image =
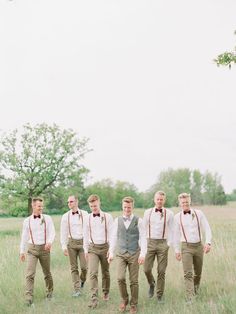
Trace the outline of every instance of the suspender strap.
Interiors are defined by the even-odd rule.
[[[164,209],[164,223],[163,230],[162,239],[164,239],[165,232],[166,226],[166,209]]]
[[[107,224],[107,218],[105,213],[104,213],[105,229],[105,243],[109,242],[107,241],[108,239]],[[91,220],[91,213],[89,216],[89,229],[91,242],[94,244],[94,242],[92,236]]]
[[[74,239],[72,237],[70,223],[70,212],[68,212],[68,228],[69,234],[71,239]],[[83,216],[81,211],[80,211],[78,216],[80,217],[78,218],[79,220],[81,215],[82,225],[82,230],[83,228]]]
[[[186,235],[183,227],[182,218],[182,213],[180,213],[180,222],[182,230],[183,235],[185,239],[186,243],[188,243]]]
[[[151,211],[150,210],[149,221],[149,240],[151,237],[151,223],[150,223],[152,212],[153,214],[153,207]]]
[[[42,216],[42,221],[44,221],[44,242],[45,242],[44,244],[48,243],[45,241],[47,240],[46,237],[47,239],[46,234],[46,221],[43,215]],[[33,238],[33,237],[30,221],[30,216],[29,219],[29,229],[30,235],[33,245],[35,245]]]
[[[105,243],[109,242],[107,240],[107,223],[106,214],[104,213],[105,227]]]
[[[194,209],[194,213],[195,213],[198,225],[199,241],[201,242],[201,237],[200,226],[199,219],[195,210]]]
[[[199,240],[201,243],[201,238],[200,225],[198,216],[195,210],[193,210],[195,214],[197,220],[198,230],[199,236]],[[186,243],[188,243],[186,235],[183,227],[182,218],[182,213],[180,213],[180,222],[184,238],[185,238]]]

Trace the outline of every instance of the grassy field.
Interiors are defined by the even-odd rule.
[[[200,294],[191,307],[184,304],[184,290],[182,264],[175,260],[173,248],[169,252],[169,261],[166,278],[165,304],[158,305],[155,298],[148,299],[147,295],[148,285],[143,272],[143,267],[140,267],[140,276],[139,313],[151,314],[158,313],[236,313],[236,204],[230,204],[224,207],[206,207],[202,208],[206,215],[212,228],[213,236],[212,252],[205,256]],[[25,264],[19,261],[19,244],[23,218],[0,218],[0,247],[1,251],[0,270],[0,314],[11,313],[49,313],[66,314],[75,313],[79,314],[91,312],[95,314],[105,313],[117,313],[120,300],[116,277],[116,260],[111,265],[111,285],[110,300],[107,304],[101,300],[98,307],[94,310],[89,310],[87,306],[90,297],[88,284],[86,283],[83,295],[76,299],[71,298],[72,286],[68,260],[62,253],[59,241],[59,234],[60,216],[53,216],[57,233],[51,256],[52,273],[54,280],[54,299],[50,302],[45,302],[45,287],[41,268],[38,264],[34,293],[34,308],[26,308],[24,304]],[[144,214],[142,210],[135,211],[140,216]],[[114,218],[119,213],[113,213]]]

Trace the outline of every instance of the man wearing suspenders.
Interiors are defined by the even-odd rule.
[[[88,216],[85,222],[84,227],[84,250],[86,259],[89,265],[89,271],[91,290],[91,301],[88,306],[93,309],[98,306],[98,273],[99,261],[101,265],[102,275],[102,282],[103,300],[108,302],[109,298],[110,282],[110,278],[109,265],[107,260],[109,247],[110,238],[113,222],[112,216],[109,214],[102,211],[100,207],[100,200],[99,196],[95,195],[91,195],[88,199],[88,203],[92,212]]]
[[[71,209],[63,215],[61,221],[60,235],[61,241],[61,245],[65,256],[69,256],[71,271],[72,280],[74,288],[73,297],[77,297],[80,296],[81,292],[80,288],[83,288],[85,281],[86,281],[87,267],[83,246],[83,227],[85,219],[88,214],[87,212],[78,208],[78,199],[75,195],[68,196],[68,207]],[[79,277],[78,262],[78,257],[79,258],[81,273]]]
[[[157,299],[158,303],[163,303],[164,299],[163,297],[165,285],[165,274],[168,262],[168,252],[169,248],[173,241],[174,215],[170,210],[163,207],[166,199],[166,194],[161,191],[157,191],[154,196],[154,200],[155,206],[152,208],[146,210],[144,214],[144,226],[145,226],[148,243],[146,258],[145,259],[144,270],[147,280],[149,284],[149,289],[148,294],[150,298],[154,296],[155,284],[156,286],[156,291]],[[157,279],[156,284],[152,272],[155,256],[157,259]]]
[[[137,313],[138,296],[139,288],[138,280],[139,272],[139,265],[143,264],[144,262],[147,246],[145,231],[141,218],[139,218],[133,214],[134,204],[133,198],[129,197],[125,197],[122,201],[123,216],[116,218],[114,222],[108,261],[110,263],[113,259],[115,247],[117,246],[117,252],[116,256],[117,260],[117,267],[118,283],[121,297],[121,301],[119,309],[120,312],[126,312],[126,307],[129,303],[129,296],[127,291],[126,278],[126,270],[128,267],[129,274],[131,295],[130,302],[130,313],[133,314]]]
[[[53,287],[53,281],[50,269],[50,253],[51,247],[55,237],[55,230],[53,222],[50,216],[42,214],[43,208],[43,199],[39,197],[32,198],[32,207],[33,211],[32,215],[26,218],[23,223],[23,227],[20,248],[20,259],[23,263],[26,258],[26,248],[28,243],[27,256],[26,281],[26,304],[29,306],[33,305],[33,295],[34,281],[36,270],[37,263],[39,259],[44,275],[46,286],[46,296],[49,301],[52,297]]]
[[[208,253],[211,248],[211,229],[205,216],[201,210],[194,209],[190,207],[191,201],[190,195],[186,193],[183,193],[178,196],[179,203],[181,208],[181,212],[177,213],[174,218],[175,225],[174,228],[174,245],[176,258],[179,262],[182,259],[186,292],[186,299],[187,303],[191,303],[194,295],[197,294],[199,288],[203,263],[203,253]],[[205,234],[205,245],[202,244],[202,230]],[[180,241],[181,243],[181,251],[180,248]]]

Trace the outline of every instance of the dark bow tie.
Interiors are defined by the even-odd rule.
[[[191,213],[190,209],[189,211],[183,211],[184,215],[188,214],[192,214]]]
[[[131,218],[129,217],[123,217],[124,222],[129,221],[131,221]]]
[[[159,212],[162,213],[162,208],[160,209],[156,208],[155,211],[155,212]]]
[[[79,214],[78,210],[74,212],[72,212],[72,215]]]
[[[34,215],[34,219],[35,219],[39,218],[40,220],[41,216],[40,214],[38,215]]]
[[[100,213],[97,214],[93,213],[93,217],[100,217]]]

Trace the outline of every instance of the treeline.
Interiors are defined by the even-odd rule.
[[[202,174],[199,170],[191,170],[187,168],[179,169],[169,169],[160,173],[155,184],[144,192],[140,192],[135,185],[128,182],[116,181],[105,179],[86,186],[89,170],[84,167],[82,161],[90,150],[88,146],[88,139],[81,139],[72,129],[64,130],[56,125],[39,124],[33,127],[27,123],[20,132],[16,129],[9,133],[2,135],[0,145],[0,214],[7,214],[15,216],[22,215],[28,215],[31,211],[31,200],[33,196],[41,196],[45,197],[46,211],[52,213],[62,213],[67,210],[67,195],[77,194],[79,198],[81,207],[88,208],[86,200],[90,194],[98,194],[102,201],[102,209],[109,211],[113,211],[121,209],[121,199],[128,195],[134,197],[136,208],[147,208],[153,205],[153,195],[158,190],[166,191],[167,197],[166,207],[177,206],[177,197],[179,193],[186,192],[191,193],[193,205],[211,204],[216,205],[223,205],[228,201],[220,177],[217,173],[213,174],[208,171]],[[232,200],[236,199],[236,193],[232,195]]]

